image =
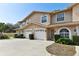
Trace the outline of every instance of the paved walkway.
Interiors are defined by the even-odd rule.
[[[53,43],[53,41],[48,41],[34,40],[20,39],[15,39],[17,40],[14,39],[12,40],[0,40],[0,56],[49,56],[50,55],[46,50],[46,46],[47,46]]]

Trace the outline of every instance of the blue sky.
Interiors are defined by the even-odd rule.
[[[33,11],[51,11],[59,9],[61,10],[68,7],[70,4],[66,3],[4,3],[6,4],[0,3],[0,22],[10,23],[14,24],[18,21],[20,21],[30,13]]]

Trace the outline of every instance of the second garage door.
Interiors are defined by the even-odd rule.
[[[40,40],[46,40],[46,34],[45,30],[37,30],[35,33],[35,39]]]

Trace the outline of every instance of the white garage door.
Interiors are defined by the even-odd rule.
[[[43,31],[36,31],[35,34],[35,39],[40,40],[46,40],[46,33],[43,29]]]

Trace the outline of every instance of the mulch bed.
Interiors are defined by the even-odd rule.
[[[75,55],[76,51],[74,46],[66,45],[57,43],[53,43],[53,44],[46,47],[46,49],[51,55],[62,56],[71,56]]]

